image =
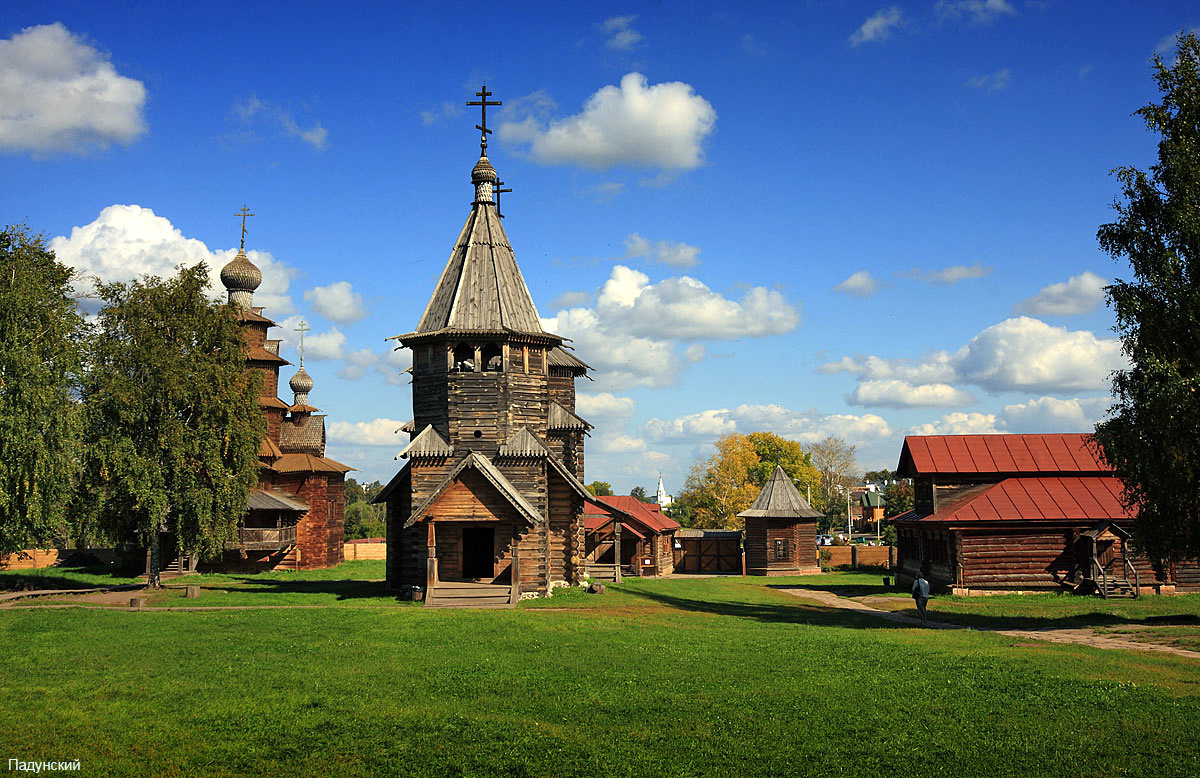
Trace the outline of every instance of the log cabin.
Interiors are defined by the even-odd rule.
[[[819,550],[816,543],[817,523],[822,514],[812,508],[800,493],[782,467],[777,466],[773,474],[763,487],[750,508],[738,514],[745,522],[745,538],[744,542],[746,574],[767,576],[813,574],[820,573]]]
[[[474,194],[469,214],[416,330],[396,337],[398,347],[412,349],[413,420],[404,427],[412,439],[396,458],[408,460],[374,500],[386,505],[387,541],[386,586],[402,594],[425,598],[426,605],[512,605],[521,598],[549,593],[556,586],[580,582],[584,550],[583,504],[591,497],[583,486],[584,438],[592,426],[575,414],[575,381],[590,369],[564,347],[564,338],[545,331],[519,268],[495,202],[499,178],[487,155],[487,132],[482,133],[479,158],[469,175]]]
[[[644,503],[633,496],[601,496],[588,501],[583,514],[585,533],[584,562],[587,576],[595,579],[619,581],[622,575],[645,576],[665,576],[674,572],[674,534],[681,526],[662,512],[660,504]]]
[[[1135,515],[1124,505],[1122,484],[1112,473],[1090,434],[1030,434],[1022,435],[950,435],[905,437],[896,475],[914,480],[914,509],[893,518],[897,531],[897,576],[899,585],[908,587],[920,569],[935,588],[962,593],[994,591],[1059,590],[1094,592],[1103,596],[1134,596],[1138,593],[1200,591],[1200,569],[1195,562],[1157,563],[1133,551],[1128,542]]]

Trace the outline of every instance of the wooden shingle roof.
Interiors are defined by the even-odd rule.
[[[796,488],[782,467],[777,465],[775,471],[762,489],[750,508],[737,515],[741,517],[786,518],[818,518],[823,515],[812,508]]]
[[[1073,474],[1105,474],[1112,471],[1101,455],[1092,435],[1084,433],[1065,434],[1017,434],[906,436],[897,470],[899,476],[963,474],[971,475],[1068,473]]]
[[[395,459],[406,458],[442,458],[450,456],[454,453],[449,443],[443,439],[431,425],[427,425],[415,438],[396,455]]]
[[[437,285],[414,334],[418,335],[446,330],[505,331],[544,334],[534,303],[515,260],[515,256],[495,209],[490,203],[476,203],[468,217]]]
[[[326,442],[325,419],[324,415],[300,415],[284,419],[280,428],[280,447],[284,452],[307,453],[320,456],[324,454]]]
[[[345,473],[354,470],[354,468],[331,459],[307,453],[285,453],[282,457],[273,463],[270,469],[283,473],[306,472]]]
[[[547,351],[547,362],[552,367],[562,367],[570,370],[576,375],[585,375],[588,370],[592,369],[591,366],[579,359],[561,346],[557,346]]]
[[[467,468],[474,469],[496,488],[499,493],[532,525],[542,524],[543,518],[514,485],[484,456],[476,452],[470,452],[443,478],[430,494],[413,512],[409,519],[405,522],[404,527],[409,527],[422,519],[437,499],[458,477]]]
[[[303,513],[309,511],[309,505],[300,497],[285,493],[279,490],[267,490],[255,489],[248,492],[247,503],[247,508],[251,510],[286,511]]]
[[[555,401],[549,402],[548,425],[548,430],[591,430],[593,426]]]
[[[502,457],[523,458],[535,458],[548,457],[550,453],[546,446],[526,427],[522,426],[519,430],[510,437],[508,441],[500,445],[498,454]]]

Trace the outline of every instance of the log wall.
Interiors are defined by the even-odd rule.
[[[746,517],[744,545],[747,575],[783,575],[819,571],[816,548],[816,522],[809,520],[778,519],[755,517]],[[775,547],[777,539],[787,543],[787,561],[775,561]]]

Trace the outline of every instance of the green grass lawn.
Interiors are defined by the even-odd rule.
[[[911,629],[867,615],[819,607],[770,587],[781,585],[873,587],[870,577],[847,574],[800,579],[629,580],[600,597],[573,590],[511,610],[459,611],[404,607],[362,585],[361,597],[346,596],[346,566],[329,572],[271,574],[258,584],[200,575],[204,593],[190,605],[234,596],[272,604],[290,601],[331,607],[286,610],[140,611],[35,608],[0,610],[0,757],[27,760],[81,759],[84,775],[158,776],[241,775],[565,776],[1020,775],[1200,775],[1200,662],[1167,655],[1015,641],[994,634]]]

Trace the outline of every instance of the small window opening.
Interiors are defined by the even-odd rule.
[[[489,343],[483,347],[481,359],[484,371],[500,371],[503,369],[502,362],[502,350],[499,344]]]
[[[467,343],[459,343],[453,350],[453,370],[456,372],[474,372],[476,368],[474,362],[475,352],[474,347]]]
[[[785,539],[774,539],[774,561],[789,561],[788,550],[788,541]]]
[[[479,430],[475,430],[473,434],[473,436],[477,439],[482,437],[482,432]]]

